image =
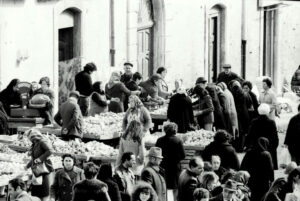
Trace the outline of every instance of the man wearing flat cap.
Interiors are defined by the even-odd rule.
[[[158,197],[158,201],[167,201],[167,191],[165,179],[165,174],[163,169],[159,166],[161,162],[163,157],[162,154],[162,149],[158,147],[151,147],[148,154],[149,161],[147,165],[143,170],[141,174],[141,179],[146,182],[152,185],[152,186],[156,192]]]
[[[120,81],[124,83],[126,85],[132,78],[133,74],[132,72],[133,64],[129,62],[125,62],[124,65],[124,72],[121,76]]]
[[[81,111],[83,116],[88,116],[89,100],[89,96],[92,94],[93,90],[93,84],[92,80],[91,75],[93,72],[97,71],[97,69],[96,65],[92,62],[85,64],[84,70],[80,72],[75,75],[75,84],[76,92],[77,90],[80,94],[79,103]]]
[[[56,123],[62,127],[62,137],[66,139],[69,139],[82,138],[83,133],[82,132],[83,122],[83,118],[78,104],[78,100],[80,96],[79,92],[77,91],[71,91],[69,95],[69,99],[61,105],[58,112],[55,116],[54,119]]]
[[[228,86],[229,86],[228,84],[233,80],[237,80],[242,84],[243,80],[244,82],[243,78],[242,78],[235,73],[233,72],[231,72],[231,65],[229,64],[224,64],[223,67],[223,72],[222,72],[218,75],[217,82],[218,83],[223,82]]]

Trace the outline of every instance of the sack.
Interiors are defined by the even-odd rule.
[[[32,185],[42,185],[43,179],[43,177],[42,176],[36,177],[35,176],[33,173],[32,178]]]
[[[50,99],[47,95],[43,94],[37,94],[35,95],[31,98],[30,103],[34,105],[38,105],[45,104],[50,101]]]
[[[281,152],[279,156],[279,166],[283,168],[285,168],[291,161],[291,157],[287,147],[284,147]]]
[[[38,177],[44,174],[48,174],[49,172],[49,171],[46,166],[44,162],[40,163],[34,163],[31,168],[33,173],[36,176],[34,177]]]

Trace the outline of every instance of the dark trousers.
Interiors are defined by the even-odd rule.
[[[81,111],[83,116],[88,116],[89,101],[89,97],[80,97],[79,100],[78,104],[79,104]]]

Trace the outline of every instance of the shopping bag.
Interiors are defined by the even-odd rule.
[[[32,167],[31,168],[33,173],[35,177],[38,177],[44,174],[50,173],[49,172],[49,171],[46,166],[44,162],[40,162],[42,163],[33,163]]]
[[[289,152],[287,148],[288,147],[284,147],[281,152],[279,156],[279,166],[283,168],[285,168],[291,161],[291,157]]]
[[[32,185],[42,185],[43,180],[43,176],[36,177],[33,173],[32,178]]]

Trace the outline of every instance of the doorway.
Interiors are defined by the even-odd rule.
[[[138,30],[138,72],[140,72],[142,74],[145,79],[152,75],[153,71],[153,66],[152,59],[153,61],[152,51],[153,47],[152,49],[152,28],[148,28],[146,29]]]

